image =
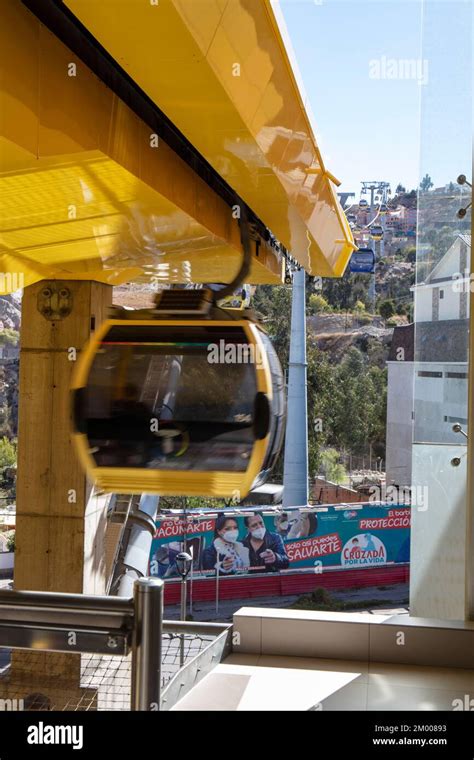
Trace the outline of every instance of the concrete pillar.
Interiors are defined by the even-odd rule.
[[[71,376],[75,366],[74,349],[79,354],[95,325],[101,322],[111,301],[112,287],[89,281],[43,281],[25,289],[22,306],[20,369],[16,546],[14,579],[15,589],[103,593],[105,586],[105,564],[97,530],[101,517],[94,505],[94,500],[88,504],[91,489],[75,454],[71,438],[69,400]],[[96,562],[87,562],[88,577],[84,577],[85,547],[96,555]],[[47,318],[38,308],[48,309],[59,308]],[[99,513],[103,506],[103,500],[98,503]],[[48,291],[53,294],[48,302]]]
[[[56,281],[41,281],[25,289],[22,306],[19,399],[19,414],[16,537],[14,589],[20,589],[100,594],[105,592],[106,573],[105,560],[105,498],[94,496],[90,499],[91,488],[75,454],[71,438],[69,400],[71,376],[75,366],[74,354],[78,355],[93,329],[106,317],[106,310],[112,299],[112,287],[89,281]],[[13,661],[12,674],[23,671],[25,675],[78,676],[79,656],[54,654],[16,652]]]

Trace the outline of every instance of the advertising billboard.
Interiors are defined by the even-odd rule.
[[[366,568],[409,562],[410,506],[379,503],[283,510],[227,509],[221,513],[192,513],[162,516],[157,520],[150,558],[150,575],[166,579],[178,577],[175,560],[178,553],[186,549],[193,557],[193,577],[229,576],[262,573],[283,573],[311,570],[318,566],[322,569],[343,569]]]

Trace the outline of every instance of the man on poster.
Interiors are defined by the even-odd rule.
[[[267,531],[261,514],[255,514],[244,518],[248,533],[242,543],[249,551],[249,572],[253,573],[262,572],[276,572],[289,567],[289,559],[287,555],[284,543],[279,533]]]

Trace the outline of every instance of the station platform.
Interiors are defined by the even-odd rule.
[[[388,664],[384,663],[282,656],[258,655],[233,653],[171,709],[175,711],[257,711],[360,710],[392,711],[421,710],[453,710],[457,703],[462,710],[466,695],[472,694],[474,689],[474,669],[468,669]]]
[[[172,710],[285,711],[313,711],[336,710],[346,711],[469,710],[474,680],[474,621],[445,621],[412,617],[408,614],[371,614],[271,609],[243,607],[233,615],[233,651],[173,706]]]

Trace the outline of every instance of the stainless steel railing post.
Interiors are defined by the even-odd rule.
[[[132,647],[132,681],[131,710],[138,711],[160,710],[160,704],[162,645],[163,611],[164,581],[154,578],[141,578],[134,583],[134,593],[135,622]]]

